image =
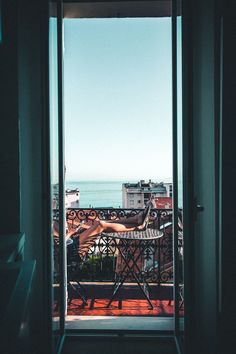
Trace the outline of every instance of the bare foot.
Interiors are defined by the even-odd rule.
[[[142,225],[137,226],[136,229],[139,230],[143,230],[145,226],[145,225],[142,224]]]

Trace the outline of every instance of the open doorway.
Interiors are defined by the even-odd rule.
[[[64,31],[64,110],[65,132],[65,159],[66,173],[65,184],[67,232],[71,233],[79,227],[84,228],[92,227],[97,220],[118,220],[122,217],[142,211],[151,196],[155,204],[151,213],[150,224],[162,231],[162,238],[154,242],[151,248],[142,254],[138,251],[138,260],[127,266],[137,268],[126,277],[119,292],[110,304],[115,280],[124,270],[118,244],[105,237],[98,237],[87,251],[86,256],[78,266],[75,259],[77,234],[71,237],[72,241],[67,247],[68,303],[66,324],[68,328],[89,329],[124,329],[124,322],[133,330],[156,329],[156,320],[173,319],[175,310],[173,298],[174,278],[173,241],[173,177],[172,168],[173,164],[172,83],[172,25],[170,10],[161,16],[114,16],[97,18],[93,15],[88,17],[70,16],[63,21]],[[137,282],[137,271],[143,276],[149,288],[148,303]],[[170,327],[169,320],[166,329],[174,329],[174,321]],[[182,307],[180,316],[184,313]],[[139,317],[139,322],[133,319]]]
[[[99,212],[105,209],[108,215],[113,210],[138,209],[143,208],[151,195],[155,197],[155,202],[159,211],[172,212],[172,97],[171,45],[171,17],[158,18],[64,19],[64,75],[66,192],[68,201],[68,221],[77,224],[82,221],[93,224],[93,220],[99,218]],[[107,304],[112,294],[112,288],[120,266],[121,260],[116,246],[98,237],[96,245],[88,249],[87,257],[80,271],[76,274],[69,274],[70,279],[77,281],[84,287],[87,304],[83,306],[83,299],[75,295],[68,308],[68,322],[71,316],[86,319],[90,323],[91,318],[100,318],[104,326],[112,327],[111,318],[117,317],[115,323],[116,328],[121,316],[173,317],[174,310],[172,289],[173,277],[172,246],[170,240],[170,236],[166,234],[162,243],[156,244],[153,255],[148,257],[145,270],[149,275],[150,297],[155,309],[151,309],[133,279],[128,278],[108,309]],[[91,221],[89,217],[94,211],[98,216]],[[71,266],[72,258],[69,252],[68,265]],[[155,289],[159,282],[159,290]]]

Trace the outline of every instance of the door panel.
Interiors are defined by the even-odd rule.
[[[54,342],[54,351],[58,347],[64,334],[65,295],[65,279],[64,274],[65,270],[64,263],[64,246],[63,242],[64,238],[64,209],[63,205],[64,195],[64,170],[62,161],[63,151],[62,130],[63,132],[62,119],[62,101],[61,78],[61,73],[60,66],[62,62],[61,55],[62,40],[61,36],[62,30],[60,30],[62,25],[61,12],[61,6],[60,1],[56,2],[50,2],[49,6],[49,94],[50,116],[50,161],[51,183],[51,216],[52,260],[52,323]]]
[[[217,242],[216,193],[217,186],[216,181],[218,172],[215,163],[216,144],[215,125],[217,116],[215,96],[216,82],[215,52],[216,48],[215,35],[215,1],[188,1],[182,0],[183,8],[183,94],[184,152],[184,178],[185,184],[184,197],[185,259],[184,257],[185,289],[185,353],[217,353],[216,345],[217,325]]]
[[[184,214],[183,195],[184,188],[183,175],[183,130],[182,107],[182,25],[181,0],[177,0],[172,2],[172,49],[173,71],[173,174],[174,196],[173,194],[174,204],[173,230],[174,236],[174,288],[175,310],[175,333],[180,351],[183,352],[184,330],[184,276],[183,272],[184,254],[184,235],[183,218]]]
[[[182,107],[182,21],[181,4],[181,0],[177,0],[177,6],[176,29],[176,59],[177,93],[177,149],[178,155],[177,160],[178,182],[178,250],[178,306],[177,306],[179,326],[179,334],[181,339],[181,343],[183,344],[184,336],[184,268],[184,229],[183,218],[184,214],[183,193],[184,186],[183,183],[183,130]]]

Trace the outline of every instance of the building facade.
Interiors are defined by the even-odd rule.
[[[65,192],[65,207],[68,208],[77,208],[79,207],[80,193],[78,188],[72,190],[71,189],[67,189]]]
[[[80,192],[78,188],[74,189],[66,189],[65,192],[65,208],[79,208],[80,194]],[[59,188],[58,184],[54,184],[53,186],[52,193],[52,208],[55,209],[59,209]]]
[[[147,183],[145,180],[141,180],[136,183],[122,183],[122,204],[123,208],[143,208],[151,196],[158,197],[165,197],[172,198],[172,183],[166,182],[154,182],[150,180]]]

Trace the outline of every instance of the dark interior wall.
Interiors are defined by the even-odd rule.
[[[18,98],[17,94],[18,90],[17,63],[17,11],[14,0],[2,1],[2,43],[0,43],[0,172],[0,194],[1,198],[0,209],[0,233],[10,233],[19,232],[20,228],[20,194],[19,185],[20,181],[19,168],[19,137],[18,114]]]
[[[236,152],[236,139],[235,135],[236,129],[236,53],[235,49],[236,39],[236,0],[230,0],[226,2],[222,1],[221,17],[222,31],[222,45],[221,49],[222,55],[222,140],[221,152],[222,154],[221,167],[221,246],[222,254],[220,292],[220,328],[219,335],[222,354],[231,354],[235,352],[236,340],[236,311],[235,292],[236,270],[236,241],[235,230],[236,210],[235,206],[236,190],[236,160],[235,156]]]
[[[18,4],[18,79],[19,89],[18,93],[19,99],[20,147],[20,189],[21,193],[20,204],[20,229],[26,233],[25,254],[25,259],[36,259],[36,269],[35,286],[33,296],[33,306],[31,314],[31,336],[33,345],[32,353],[47,353],[50,347],[51,326],[50,321],[50,256],[47,228],[49,215],[48,206],[49,195],[47,189],[49,173],[47,169],[47,142],[46,123],[48,115],[47,99],[48,95],[47,73],[48,59],[47,51],[48,41],[47,23],[48,5],[46,0],[37,1],[21,0]]]
[[[25,232],[25,260],[36,259],[36,265],[35,290],[33,294],[33,307],[31,313],[31,338],[34,345],[31,353],[48,353],[50,346],[50,284],[49,251],[46,228],[47,229],[49,213],[47,208],[49,196],[46,188],[48,179],[47,160],[46,156],[47,140],[45,133],[45,126],[47,118],[47,64],[48,60],[47,51],[48,42],[47,23],[48,0],[39,1],[21,0],[1,0],[2,40],[0,47],[0,163],[1,168],[0,179],[0,193],[1,197],[0,210],[0,233]]]
[[[42,39],[40,17],[40,10],[36,4],[29,5],[27,1],[21,1],[19,6],[18,17],[18,66],[19,98],[20,145],[20,176],[21,198],[21,229],[26,231],[27,235],[26,239],[25,252],[26,259],[35,256],[42,257],[42,191],[42,170],[43,166],[42,155],[42,131],[43,111],[42,88],[42,70],[41,41]]]

